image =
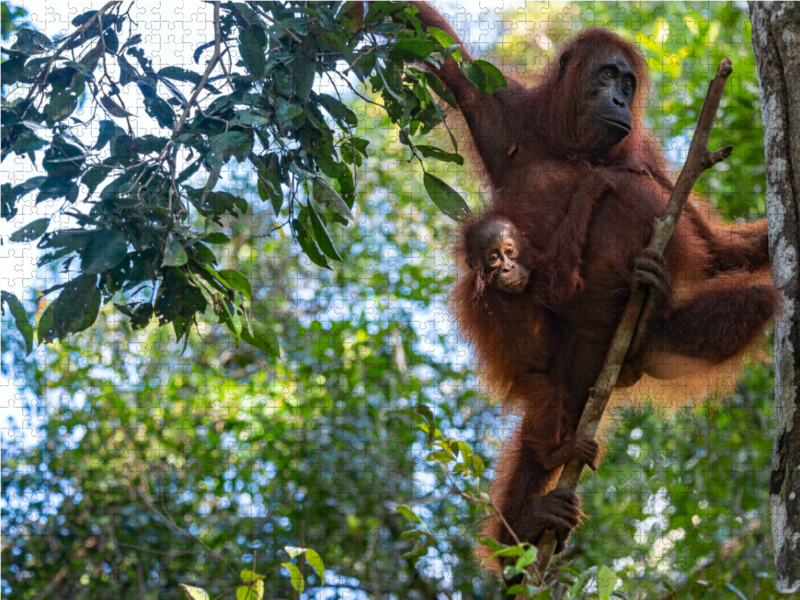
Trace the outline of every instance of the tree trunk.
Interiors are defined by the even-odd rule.
[[[800,250],[800,219],[798,203],[800,199],[800,3],[784,2],[750,3],[753,45],[759,80],[766,154],[767,202],[772,270],[772,277],[782,296],[783,308],[775,320],[776,397],[774,442],[770,491],[772,533],[778,584],[784,588],[800,587],[800,399],[798,395],[800,388],[800,271],[798,267],[798,254]]]

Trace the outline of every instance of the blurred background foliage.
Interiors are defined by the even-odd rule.
[[[247,345],[238,346],[213,320],[194,331],[184,353],[168,328],[133,331],[107,308],[93,329],[25,357],[23,339],[3,320],[2,373],[15,406],[25,417],[3,427],[2,592],[6,598],[182,598],[181,583],[203,587],[213,598],[237,583],[226,566],[263,573],[288,560],[284,545],[316,548],[328,567],[324,586],[306,564],[304,598],[497,598],[500,584],[481,571],[471,552],[483,517],[424,459],[429,440],[399,409],[430,406],[446,435],[465,440],[487,465],[487,480],[499,445],[514,423],[483,395],[466,347],[460,344],[445,301],[456,276],[451,257],[455,223],[425,201],[418,169],[380,108],[352,97],[371,156],[357,169],[357,226],[347,230],[350,252],[343,267],[329,272],[312,265],[293,241],[274,233],[257,207],[238,219],[228,219],[232,240],[217,253],[221,262],[245,272],[253,285],[252,317],[270,324],[281,339],[282,357],[270,357]],[[755,363],[731,396],[668,414],[645,403],[637,409],[620,407],[607,433],[603,466],[580,485],[588,520],[572,538],[572,568],[585,572],[605,565],[618,573],[616,594],[628,598],[775,598],[768,501],[774,375],[768,361]],[[764,214],[763,142],[748,17],[744,4],[664,3],[527,2],[499,6],[498,13],[472,13],[468,5],[438,5],[481,54],[529,81],[560,39],[592,23],[611,28],[639,43],[651,66],[654,89],[647,110],[648,120],[678,168],[711,73],[724,55],[735,61],[712,146],[734,144],[734,156],[701,180],[702,190],[728,219]],[[421,558],[404,558],[412,544],[401,536],[407,524],[394,507],[409,504],[434,536]],[[484,192],[467,168],[449,165],[434,172],[479,208]],[[266,578],[264,598],[298,597],[280,566]],[[590,582],[576,597],[596,597],[599,589]]]

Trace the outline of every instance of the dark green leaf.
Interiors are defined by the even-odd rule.
[[[206,236],[204,239],[205,242],[213,244],[221,244],[228,243],[230,240],[227,235],[221,232],[215,232]]]
[[[171,106],[165,101],[156,95],[155,97],[144,98],[144,103],[147,114],[156,119],[159,125],[164,128],[173,128],[175,116]]]
[[[16,202],[18,195],[14,193],[13,189],[9,183],[3,183],[0,189],[0,201],[2,204],[1,211],[2,209],[2,218],[6,220],[10,220],[17,214],[18,210],[16,206]]]
[[[87,231],[83,229],[75,228],[67,229],[57,230],[46,235],[38,244],[38,248],[66,248],[72,250],[76,250],[82,248],[96,235],[97,231]]]
[[[33,351],[33,328],[29,321],[28,317],[21,303],[14,294],[3,290],[0,294],[1,302],[7,305],[14,319],[15,325],[22,335],[26,345],[26,353],[29,354]]]
[[[391,15],[401,11],[405,8],[402,4],[398,3],[384,1],[370,2],[368,11],[364,18],[365,24],[374,24],[379,22]]]
[[[276,114],[278,121],[282,123],[287,120],[291,119],[298,116],[305,111],[302,107],[295,104],[291,104],[280,98],[277,101],[277,105]]]
[[[99,62],[99,61],[103,54],[103,50],[100,44],[96,44],[93,48],[80,59],[80,63],[86,67],[90,73],[94,71]]]
[[[358,124],[358,119],[356,114],[339,100],[326,94],[318,94],[316,98],[319,102],[332,117],[338,121],[342,121],[348,125],[354,126]]]
[[[434,43],[427,40],[411,39],[398,41],[390,52],[390,57],[394,60],[421,60],[427,58],[434,50]]]
[[[102,105],[111,115],[115,117],[122,118],[133,116],[131,113],[124,109],[108,96],[103,95],[100,99]]]
[[[95,274],[104,272],[116,266],[127,254],[128,243],[126,235],[120,230],[101,230],[94,235],[82,252],[81,269],[87,274]]]
[[[29,54],[38,54],[52,48],[52,43],[46,35],[27,27],[17,30],[17,39],[15,44],[15,48],[20,50]]]
[[[17,136],[13,146],[15,153],[19,155],[32,152],[46,147],[48,143],[35,135],[26,131]]]
[[[162,266],[175,267],[179,267],[185,265],[188,261],[188,255],[181,242],[177,237],[172,234],[170,234],[164,250],[164,257],[162,262]]]
[[[431,158],[445,162],[451,162],[460,165],[464,165],[464,160],[459,154],[449,153],[436,147],[424,145],[417,145],[414,149],[425,158]]]
[[[50,222],[50,218],[40,218],[30,223],[11,234],[9,240],[12,242],[25,242],[35,240],[45,233]]]
[[[250,282],[240,271],[224,269],[217,271],[218,275],[224,279],[231,287],[241,292],[248,299],[252,298],[252,286]]]
[[[492,94],[494,90],[502,88],[508,89],[508,85],[504,75],[498,68],[488,61],[478,59],[473,64],[479,67],[485,76],[486,86],[486,93]]]
[[[239,48],[240,54],[246,66],[255,79],[260,79],[265,75],[266,69],[265,51],[266,39],[264,32],[259,28],[240,28],[239,40],[240,42]]]
[[[302,249],[313,263],[325,269],[331,269],[325,258],[321,253],[313,239],[308,233],[302,223],[297,219],[293,219],[292,224],[293,231],[296,238]]]
[[[278,339],[274,332],[265,324],[259,321],[255,321],[251,324],[252,330],[252,334],[246,328],[242,332],[242,339],[270,356],[280,356],[280,347]]]
[[[425,188],[429,196],[440,210],[446,215],[456,220],[458,220],[471,213],[470,209],[461,196],[453,189],[440,179],[426,172],[423,179]]]
[[[193,59],[196,64],[199,60],[204,50],[205,50],[214,46],[216,41],[211,41],[203,44],[197,47],[193,55]]]
[[[91,196],[112,170],[112,167],[102,165],[98,165],[86,171],[86,172],[81,179],[81,182],[88,187],[88,195]]]
[[[63,339],[70,333],[80,332],[92,325],[95,321],[99,312],[101,297],[100,291],[96,285],[96,275],[84,274],[66,284],[58,297],[45,309],[38,326],[37,335],[40,343],[44,343],[59,339]]]
[[[347,205],[338,193],[326,182],[319,178],[315,178],[312,185],[313,197],[319,204],[327,207],[335,213],[343,217],[352,223],[355,223],[355,218]]]
[[[120,84],[124,86],[132,82],[137,82],[140,80],[140,76],[133,66],[120,54],[117,57],[118,63],[120,67]]]
[[[50,103],[44,108],[44,114],[53,121],[61,121],[65,119],[74,112],[78,105],[78,97],[71,89],[62,89],[50,95]]]
[[[80,169],[86,157],[84,153],[77,147],[67,142],[60,136],[56,136],[48,149],[44,152],[43,166],[48,173],[48,179],[72,179],[77,178],[80,174]]]
[[[308,202],[308,208],[309,216],[312,228],[313,235],[319,247],[325,255],[334,260],[342,262],[343,260],[336,249],[320,218],[314,209],[313,202]]]
[[[159,77],[188,82],[197,85],[202,81],[202,76],[198,73],[181,68],[177,66],[168,66],[159,70],[158,73]],[[207,82],[205,88],[213,92],[218,92],[217,88],[208,83]]]
[[[224,299],[221,303],[223,310],[217,314],[221,321],[225,323],[231,332],[235,334],[238,343],[244,330],[241,318],[235,306],[229,301]]]
[[[124,134],[124,131],[113,122],[109,120],[101,120],[99,124],[99,133],[98,138],[93,148],[97,150],[102,150],[111,139],[117,135]]]
[[[449,90],[447,90],[438,78],[433,76],[426,77],[426,82],[438,96],[453,108],[458,108],[454,94]]]
[[[106,28],[103,34],[103,39],[106,47],[108,51],[112,53],[116,53],[119,48],[119,41],[117,36],[114,30],[110,28]]]
[[[467,79],[475,85],[481,93],[486,91],[487,84],[486,77],[482,69],[473,62],[463,62],[461,65],[462,72],[466,75]]]
[[[270,117],[259,110],[253,109],[237,113],[235,117],[231,120],[231,124],[241,124],[241,125],[261,127],[269,125],[271,121]]]
[[[218,155],[223,164],[227,162],[234,155],[239,162],[244,162],[252,149],[253,139],[251,135],[240,131],[229,131],[213,137],[210,141],[211,150]]]
[[[308,99],[311,92],[314,79],[316,72],[316,49],[311,38],[307,38],[305,45],[300,54],[296,55],[292,67],[292,71],[295,83],[295,93],[301,104],[305,104]]]
[[[243,198],[226,192],[212,192],[207,194],[205,202],[200,208],[206,212],[210,211],[212,215],[219,216],[226,214],[230,214],[234,216],[238,216],[246,212],[248,207],[247,201]]]

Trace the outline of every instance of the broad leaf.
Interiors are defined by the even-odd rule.
[[[256,321],[251,324],[252,334],[246,328],[241,332],[242,339],[270,356],[280,357],[280,346],[278,338],[272,330],[262,322]]]
[[[313,202],[308,202],[308,209],[309,217],[312,227],[313,237],[324,254],[331,259],[342,262],[343,260],[336,249],[321,219],[314,209]]]
[[[92,325],[95,321],[99,311],[101,299],[100,291],[96,285],[96,275],[84,274],[67,283],[56,300],[51,303],[45,310],[40,320],[37,333],[40,343],[62,339],[70,333],[80,332]]]
[[[81,267],[84,273],[91,274],[101,273],[115,267],[127,254],[128,244],[126,235],[118,230],[101,230],[94,235],[82,252]]]
[[[458,220],[471,213],[469,207],[460,195],[444,182],[440,179],[426,172],[423,179],[425,188],[429,196],[440,210],[446,215],[456,220]]]
[[[449,153],[441,149],[432,146],[422,145],[417,145],[413,148],[425,158],[432,158],[444,162],[451,162],[460,165],[464,165],[464,158],[458,154],[453,153]]]
[[[248,299],[252,298],[252,286],[250,282],[240,271],[224,269],[217,271],[218,275],[227,281],[230,285],[230,286],[239,291]]]
[[[608,600],[616,587],[617,580],[617,576],[615,572],[604,564],[600,569],[596,576],[598,596],[602,600]]]
[[[298,592],[302,593],[304,589],[304,583],[302,575],[297,567],[294,564],[286,562],[288,563],[282,563],[282,566],[288,569],[290,573],[290,579],[292,587]]]
[[[311,236],[309,234],[299,219],[293,219],[292,224],[293,231],[298,242],[305,253],[314,264],[326,269],[330,269],[330,267]]]
[[[50,218],[41,218],[34,221],[14,232],[8,239],[12,242],[26,242],[34,240],[38,238],[44,234],[50,222]]]
[[[190,600],[210,600],[208,593],[202,588],[181,583],[179,585],[184,591],[189,599]]]
[[[313,180],[312,188],[314,199],[321,205],[325,205],[336,214],[340,215],[346,219],[351,223],[355,223],[355,218],[348,206],[338,193],[326,182],[321,179],[317,178]]]
[[[28,315],[21,303],[14,294],[6,291],[1,291],[0,296],[2,300],[2,304],[8,306],[14,319],[15,325],[22,335],[26,345],[26,351],[29,355],[33,350],[33,328],[29,321]]]

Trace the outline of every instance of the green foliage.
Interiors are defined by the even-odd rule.
[[[420,28],[415,8],[393,3],[373,3],[363,23],[348,14],[348,4],[321,1],[310,8],[301,3],[225,2],[214,9],[214,39],[197,45],[194,57],[197,69],[169,65],[155,72],[127,9],[118,3],[75,16],[71,33],[54,41],[29,27],[18,30],[13,44],[3,48],[2,157],[24,156],[47,172],[15,186],[3,185],[3,218],[14,218],[25,195],[36,193],[36,203],[49,199],[66,201],[77,228],[48,230],[50,219],[41,218],[20,228],[9,240],[18,243],[39,240],[38,247],[57,250],[41,259],[41,265],[61,265],[66,271],[78,257],[82,273],[81,286],[88,300],[75,305],[68,323],[50,315],[39,341],[53,341],[92,325],[98,305],[112,303],[139,328],[157,316],[161,325],[171,323],[182,340],[208,309],[239,339],[258,340],[248,308],[251,294],[240,276],[220,274],[207,240],[253,209],[244,197],[218,189],[223,168],[233,162],[247,165],[258,177],[258,196],[272,205],[276,229],[288,228],[312,263],[327,269],[348,259],[348,249],[337,233],[341,226],[355,223],[356,170],[367,156],[368,141],[354,134],[364,123],[343,101],[338,86],[355,90],[352,79],[370,83],[393,123],[402,128],[404,141],[413,148],[412,135],[426,136],[445,119],[428,88],[449,99],[438,82],[407,65],[415,61],[437,64],[452,52],[441,46],[442,35],[429,37]],[[438,207],[455,218],[468,208],[458,193],[440,179],[425,173],[426,188]],[[479,88],[489,92],[506,84],[502,74],[488,62],[464,63],[465,72],[480,74]],[[147,114],[159,133],[137,134],[155,129],[124,107],[121,91],[134,83]],[[414,156],[463,163],[459,155],[425,144]],[[72,132],[95,121],[99,128],[88,144]],[[18,14],[3,3],[4,38]],[[235,49],[242,60],[226,68],[221,55]],[[318,92],[320,81],[332,85],[336,96]],[[75,115],[79,106],[93,117],[86,123]],[[200,188],[192,186],[197,177],[205,178]],[[262,349],[277,342],[256,344]]]
[[[263,128],[295,132],[307,125],[308,106],[316,102],[337,139],[336,160],[285,175],[283,164],[300,153],[275,149],[263,160],[258,140],[253,142],[253,181],[209,186],[192,181],[191,169],[206,177],[214,173],[196,157],[180,185],[184,206],[207,221],[195,221],[187,243],[182,229],[123,256],[110,270],[78,275],[104,280],[126,321],[100,303],[96,324],[30,356],[33,308],[44,309],[38,335],[72,331],[82,324],[62,306],[3,294],[2,374],[19,389],[13,401],[30,420],[3,439],[2,504],[2,595],[12,600],[29,600],[47,592],[54,598],[257,598],[323,597],[428,598],[459,595],[464,600],[500,597],[501,585],[478,565],[472,554],[483,518],[495,518],[486,493],[493,476],[497,448],[514,423],[486,404],[441,304],[456,278],[443,257],[453,243],[453,223],[433,201],[425,203],[425,170],[417,156],[437,161],[436,177],[480,207],[475,180],[465,179],[447,128],[432,133],[431,147],[407,143],[424,125],[408,116],[398,140],[391,119],[343,88],[341,97],[312,88],[303,114],[296,110],[294,74],[283,72],[293,89],[271,108],[236,102],[228,117],[234,132]],[[763,600],[792,597],[776,589],[769,526],[769,478],[772,443],[772,369],[758,364],[729,399],[668,415],[649,406],[619,410],[609,425],[601,468],[579,486],[588,519],[571,538],[572,564],[560,569],[556,583],[542,590],[526,584],[511,591],[533,598],[596,598],[611,591],[616,598],[751,598]],[[753,70],[740,54],[726,115],[748,119],[750,132],[728,126],[723,133],[743,162],[701,182],[731,217],[762,211],[757,86]],[[549,26],[562,29],[593,21],[652,36],[658,15],[671,24],[697,4],[578,4],[570,7],[580,19],[551,18]],[[683,59],[680,79],[667,78],[668,61],[651,63],[657,93],[647,115],[658,115],[662,99],[674,100],[670,115],[696,109],[713,64]],[[720,4],[717,11],[731,20],[704,19],[721,33],[707,46],[671,35],[660,43],[674,54],[745,53],[749,25],[739,5]],[[40,236],[47,265],[82,264],[86,247],[103,231],[127,233],[121,225],[80,227],[82,222]],[[163,152],[169,135],[128,140],[127,123],[99,100],[101,120],[86,169],[96,153]],[[316,245],[308,202],[322,221],[343,263],[315,248],[332,270],[312,264],[270,219],[296,219]],[[79,196],[122,206],[131,193],[103,158],[80,177]],[[131,43],[114,54],[89,51],[80,61],[98,78],[107,58],[130,77],[146,76]],[[301,49],[286,28],[266,30],[264,78],[277,67],[266,47]],[[157,74],[173,84],[187,101],[199,76],[170,67]],[[405,65],[400,98],[418,81],[447,102],[436,80]],[[21,183],[19,193],[73,194],[48,176]],[[397,5],[375,3],[364,27],[397,31],[385,18]],[[387,54],[377,75],[368,52],[357,55],[361,71],[396,84]],[[44,39],[25,33],[26,62],[52,55]],[[531,547],[495,545],[492,553],[517,557],[513,569],[529,561]],[[81,158],[61,145],[45,157],[53,169]],[[219,131],[213,122],[201,125],[198,142],[175,138],[174,145],[207,144]],[[131,302],[122,296],[161,278],[155,293]],[[519,19],[540,24],[543,6],[530,1]],[[115,254],[86,253],[87,268],[117,261]],[[681,132],[669,120],[657,129],[669,146]],[[18,207],[7,183],[2,190],[4,218]],[[312,14],[293,13],[291,33],[307,39],[299,23]],[[714,186],[728,184],[746,193],[718,198]],[[224,74],[205,85],[209,94],[226,86]],[[369,101],[386,101],[363,85],[355,89]],[[153,314],[173,323],[174,331],[154,327]],[[537,62],[534,43],[515,54]],[[433,35],[442,56],[459,53]],[[74,292],[90,312],[96,296]],[[197,311],[218,302],[223,316]],[[90,30],[86,40],[96,49],[100,33]],[[239,29],[230,27],[231,44],[239,45]],[[254,347],[238,346],[229,328]],[[356,165],[360,174],[358,200],[354,203]],[[23,335],[7,334],[12,319]],[[239,77],[251,77],[243,57]],[[70,127],[74,113],[54,126]],[[171,223],[153,211],[153,222]],[[178,299],[174,290],[194,289]],[[264,202],[240,203],[257,195]]]

